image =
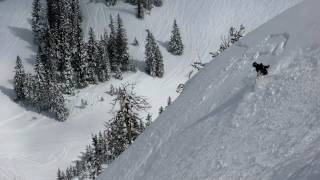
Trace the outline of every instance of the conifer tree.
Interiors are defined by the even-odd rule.
[[[73,59],[74,74],[76,81],[76,86],[79,88],[83,88],[87,86],[88,84],[89,75],[88,68],[87,54],[84,43],[85,42],[81,41],[80,42],[78,45],[78,51],[76,54],[76,58]]]
[[[144,13],[143,0],[138,0],[137,5],[137,18],[142,19],[144,19]]]
[[[71,2],[72,16],[71,16],[73,32],[72,41],[70,42],[74,42],[71,45],[73,50],[72,52],[71,63],[74,70],[75,75],[75,80],[78,88],[82,88],[87,86],[87,78],[88,80],[87,67],[86,54],[83,37],[83,33],[81,27],[82,18],[79,4],[79,0],[72,0]]]
[[[72,94],[74,93],[75,83],[73,68],[72,68],[70,56],[69,56],[65,58],[65,62],[64,62],[62,78],[63,78],[62,83],[63,81],[62,85],[63,93],[68,94]]]
[[[154,77],[156,76],[156,67],[155,50],[155,41],[152,33],[148,30],[147,31],[147,35],[145,49],[145,54],[146,68],[146,72],[150,75]]]
[[[39,42],[41,30],[41,24],[42,16],[42,9],[41,0],[33,0],[33,4],[32,17],[32,28],[34,36],[34,42],[37,43]]]
[[[179,30],[176,20],[174,20],[172,33],[171,38],[169,42],[169,47],[168,47],[169,52],[170,52],[175,55],[182,55],[184,50],[184,46],[182,42],[181,36]]]
[[[49,75],[50,75],[50,79],[57,81],[60,74],[58,70],[59,64],[59,60],[61,57],[58,48],[58,43],[56,38],[55,31],[51,27],[48,32],[48,41],[46,50],[46,54],[47,60],[45,66],[48,71]]]
[[[110,66],[109,55],[107,50],[105,41],[102,39],[99,44],[98,49],[98,77],[100,81],[104,82],[110,79],[111,71]]]
[[[120,65],[120,69],[123,71],[128,71],[129,69],[129,61],[128,46],[128,42],[126,32],[125,28],[124,30],[123,22],[119,14],[118,13],[117,20],[117,27],[116,40],[117,52],[117,56],[118,64]]]
[[[143,4],[145,9],[148,9],[146,10],[151,11],[152,7],[153,9],[153,5],[154,1],[153,3],[154,0],[144,0]]]
[[[163,1],[161,0],[154,0],[154,6],[159,7],[161,7],[163,5]]]
[[[155,47],[155,51],[156,67],[156,76],[161,78],[162,76],[163,78],[164,72],[164,68],[163,57],[157,44]]]
[[[98,83],[98,74],[97,76],[98,70],[97,66],[98,54],[98,47],[93,29],[91,27],[89,30],[89,40],[87,44],[87,53],[88,59],[87,57],[88,65],[88,80],[89,82],[94,84]]]
[[[108,139],[108,148],[110,153],[110,157],[109,157],[111,161],[115,159],[123,152],[127,149],[129,143],[126,135],[126,131],[124,119],[122,113],[118,112],[117,112],[116,116],[111,120],[111,122],[106,124],[106,131]]]
[[[62,171],[59,169],[58,168],[57,176],[57,180],[64,180],[65,178]]]
[[[35,84],[35,80],[33,76],[31,74],[27,73],[25,77],[23,87],[24,101],[25,103],[29,103],[31,104],[35,98],[36,95],[34,89]]]
[[[20,57],[18,56],[17,56],[15,69],[14,84],[14,90],[16,94],[16,98],[18,101],[22,101],[25,100],[25,96],[23,88],[24,86],[26,74]]]
[[[38,38],[38,23],[40,18],[41,4],[40,0],[34,0],[33,2],[32,19],[32,28],[34,35],[34,41],[37,42]]]
[[[32,100],[32,104],[34,104],[40,113],[40,111],[43,111],[48,110],[50,107],[48,92],[48,82],[51,80],[47,78],[49,77],[41,60],[40,55],[38,50],[38,53],[36,57],[35,70],[36,76],[35,74],[34,81],[34,86],[32,89],[34,92],[34,97]]]
[[[146,72],[150,75],[154,77],[162,77],[164,73],[164,69],[163,58],[158,45],[157,45],[154,37],[150,31],[148,29],[147,31],[147,35],[145,49],[145,54],[146,68]]]
[[[48,85],[48,94],[50,102],[50,112],[52,112],[55,116],[58,121],[65,121],[69,115],[69,111],[66,107],[65,102],[65,100],[61,91],[57,84],[54,81],[50,81]]]
[[[130,145],[136,138],[138,135],[142,133],[139,123],[140,119],[138,113],[145,110],[149,108],[150,106],[147,102],[144,97],[136,95],[134,91],[134,86],[129,84],[125,85],[124,85],[118,89],[117,94],[113,101],[113,105],[119,104],[120,108],[115,118],[112,122],[114,122],[114,128],[120,128],[115,131],[121,131],[118,133],[122,134],[125,133],[125,141],[121,139],[121,143],[127,143],[129,144],[123,145],[120,146],[125,148],[126,145]],[[110,144],[109,147],[113,147]],[[111,128],[113,128],[112,125]]]
[[[109,58],[112,72],[113,71],[117,71],[119,64],[117,58],[118,57],[117,52],[117,41],[116,43],[117,33],[114,25],[113,18],[110,14],[110,22],[109,26],[110,30],[110,36],[108,42],[108,46]]]

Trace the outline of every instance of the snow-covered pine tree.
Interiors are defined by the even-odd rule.
[[[63,93],[68,94],[72,94],[74,93],[75,83],[74,72],[71,63],[71,55],[70,57],[69,55],[65,57],[65,62],[63,63],[62,78],[62,89]]]
[[[154,0],[154,6],[159,7],[161,7],[163,5],[163,1],[161,0]]]
[[[184,50],[184,46],[182,42],[182,39],[180,33],[179,28],[177,24],[176,20],[174,20],[172,34],[169,42],[169,46],[168,48],[169,52],[170,52],[175,55],[182,55]]]
[[[162,76],[163,78],[164,72],[164,68],[163,57],[157,44],[155,44],[155,51],[156,67],[156,76],[161,78]]]
[[[96,41],[95,34],[92,27],[89,30],[89,39],[87,45],[87,52],[88,70],[88,80],[90,83],[97,84],[98,82],[98,68],[97,64],[98,58],[98,46]]]
[[[102,42],[104,43],[104,47],[108,50],[109,35],[106,28],[105,30],[104,28],[104,33],[102,39],[103,41]]]
[[[77,48],[77,53],[74,54],[77,56],[74,56],[73,63],[74,74],[77,88],[83,88],[87,86],[88,84],[88,80],[89,74],[88,69],[87,52],[85,48],[85,45],[83,41],[80,41]]]
[[[151,11],[153,7],[154,1],[155,0],[144,0],[143,3],[145,9],[149,11]]]
[[[63,174],[65,174],[59,169],[58,168],[57,176],[57,180],[65,180],[65,178]]]
[[[119,14],[118,13],[117,20],[117,30],[116,37],[117,55],[117,59],[119,64],[122,71],[128,71],[129,69],[129,58],[128,47],[128,43],[126,31],[124,27],[123,22]]]
[[[50,108],[49,97],[47,92],[48,90],[48,84],[49,80],[48,77],[49,77],[47,73],[40,57],[39,50],[38,53],[36,57],[35,69],[34,70],[36,74],[34,77],[34,85],[32,88],[32,89],[34,92],[34,98],[33,98],[31,103],[37,108],[39,112],[48,110]]]
[[[41,0],[33,0],[32,15],[32,23],[31,21],[32,27],[34,38],[34,42],[37,43],[39,42],[40,32],[39,21],[40,23],[41,10],[42,6],[41,4]]]
[[[111,73],[109,57],[108,51],[106,45],[107,44],[104,39],[101,39],[99,43],[98,50],[98,77],[101,82],[104,82],[110,79]]]
[[[113,76],[115,79],[122,80],[123,78],[122,72],[119,66],[116,71],[115,69],[115,72]]]
[[[116,40],[117,36],[116,27],[115,29],[113,18],[111,14],[110,17],[110,22],[109,26],[110,30],[110,36],[108,42],[108,48],[109,58],[112,72],[113,71],[117,71],[117,70],[119,66],[117,56],[118,58],[117,51],[117,42]]]
[[[103,161],[103,159],[104,161],[102,152],[103,150],[102,143],[98,136],[99,135],[92,135],[92,145],[94,153],[94,157],[92,165],[93,165],[93,176],[97,177],[101,172],[102,168]]]
[[[27,73],[24,80],[23,89],[24,98],[24,102],[28,103],[32,103],[35,98],[36,95],[35,94],[34,88],[35,84],[35,80],[33,76],[31,74]]]
[[[78,88],[82,88],[87,86],[87,80],[88,78],[86,73],[87,67],[86,57],[86,53],[84,45],[83,34],[81,27],[82,18],[79,4],[79,0],[72,0],[71,2],[72,16],[71,14],[72,28],[72,32],[73,30],[71,44],[72,51],[72,56],[71,60],[72,66],[74,70],[75,76],[75,80]]]
[[[124,120],[123,115],[119,110],[116,115],[110,122],[106,124],[106,135],[108,139],[108,150],[110,153],[110,157],[109,155],[110,161],[112,161],[115,159],[123,152],[127,149],[129,143],[127,137],[126,129]]]
[[[68,58],[69,55],[73,55],[75,43],[76,42],[74,37],[75,35],[74,31],[73,17],[72,0],[47,0],[48,13],[48,22],[50,28],[48,32],[49,43],[48,50],[52,52],[48,52],[50,61],[55,64],[56,71],[54,79],[58,82],[62,81],[63,72],[62,72],[64,64],[65,58]]]
[[[155,50],[155,40],[153,35],[148,29],[147,31],[146,43],[145,48],[145,56],[146,68],[146,72],[153,77],[157,76],[156,75],[156,67]]]
[[[69,110],[66,108],[65,101],[64,97],[60,88],[54,81],[50,81],[48,84],[48,94],[50,102],[49,101],[50,107],[50,112],[52,112],[55,116],[58,121],[65,121],[69,115]]]
[[[142,119],[138,116],[140,111],[144,111],[149,108],[151,107],[144,97],[140,96],[137,95],[134,91],[134,85],[130,84],[126,84],[128,85],[124,85],[118,89],[117,94],[113,101],[113,105],[117,105],[117,103],[120,107],[120,109],[117,113],[117,117],[116,115],[115,121],[119,121],[116,123],[120,123],[121,127],[125,127],[126,139],[129,146],[134,140],[135,140],[137,136],[141,134],[141,128],[139,128],[139,121]]]
[[[157,44],[153,35],[148,29],[147,31],[147,35],[145,49],[145,56],[146,68],[146,72],[150,75],[154,77],[162,77],[164,73],[164,69],[163,58],[158,45]]]
[[[100,151],[101,157],[100,157],[102,161],[102,162],[106,164],[110,164],[111,163],[110,158],[109,159],[110,154],[108,150],[108,139],[105,132],[100,131],[98,134],[98,141],[100,145],[100,147],[101,153]]]
[[[144,19],[144,13],[143,0],[138,0],[137,5],[137,18],[142,19]]]
[[[16,94],[16,100],[21,101],[25,100],[25,95],[23,89],[25,81],[26,74],[20,57],[18,56],[17,55],[16,62],[15,70],[14,83],[14,90]]]
[[[51,28],[50,28],[48,32],[48,41],[46,47],[46,55],[47,59],[45,64],[44,64],[50,76],[50,79],[57,81],[59,76],[60,76],[60,72],[58,71],[59,63],[58,63],[60,56],[60,54],[58,50],[58,43],[56,37],[57,37],[55,33],[56,31]]]

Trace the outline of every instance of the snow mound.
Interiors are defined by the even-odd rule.
[[[250,33],[242,40],[219,56],[191,80],[187,84],[184,92],[137,140],[127,151],[108,168],[98,179],[127,180],[164,180],[187,179],[251,180],[316,180],[320,179],[320,96],[320,37],[320,14],[318,10],[320,0],[307,0],[284,13]],[[272,65],[270,75],[256,79],[256,73],[252,66],[253,61],[261,62]]]

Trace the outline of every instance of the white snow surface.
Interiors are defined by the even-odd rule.
[[[192,180],[320,180],[320,75],[320,14],[319,10],[320,0],[307,0],[294,7],[250,33],[238,43],[226,51],[188,82],[184,92],[146,131],[143,135],[100,176],[99,180]],[[270,75],[256,79],[256,73],[252,66],[253,61],[263,62],[271,65]]]
[[[226,179],[244,176],[252,177],[254,172],[270,172],[260,170],[270,168],[288,156],[293,162],[286,161],[288,165],[280,164],[277,169],[284,169],[277,174],[281,177],[281,172],[290,172],[290,164],[296,161],[303,161],[296,154],[306,149],[310,150],[309,156],[304,156],[304,161],[312,165],[318,163],[312,161],[315,153],[309,146],[317,136],[317,123],[314,119],[317,112],[317,77],[311,75],[317,73],[318,46],[301,47],[309,45],[318,38],[309,33],[314,33],[318,27],[317,13],[309,16],[305,14],[306,23],[302,23],[301,16],[297,20],[288,18],[273,26],[266,26],[242,41],[241,47],[232,48],[212,63],[188,84],[181,98],[164,113],[136,144],[105,173],[107,179],[213,179]],[[111,97],[105,93],[111,84],[118,85],[125,82],[135,82],[137,93],[146,96],[153,107],[150,111],[156,118],[159,107],[165,105],[168,95],[175,99],[178,95],[175,91],[178,84],[188,81],[187,73],[192,69],[190,65],[194,60],[210,61],[209,51],[217,50],[221,35],[225,35],[231,25],[238,26],[243,23],[250,32],[265,22],[303,0],[164,0],[164,7],[153,9],[151,15],[146,15],[145,21],[136,19],[134,6],[122,3],[114,7],[107,7],[101,2],[95,3],[88,0],[80,0],[84,18],[83,27],[86,33],[91,25],[99,35],[107,27],[110,13],[114,15],[120,14],[124,21],[130,43],[136,36],[140,43],[139,47],[130,46],[130,53],[140,70],[134,74],[126,74],[123,82],[115,80],[79,91],[74,97],[68,97],[68,106],[72,112],[67,122],[60,123],[45,115],[36,113],[31,107],[23,107],[13,101],[14,95],[12,83],[16,55],[20,55],[27,70],[32,73],[36,48],[32,41],[32,34],[30,22],[32,0],[0,0],[0,161],[0,180],[55,180],[57,168],[65,169],[75,159],[90,141],[91,134],[103,129],[104,122],[110,119]],[[161,79],[152,78],[143,72],[143,66],[145,29],[151,29],[159,43],[165,62],[165,77]],[[165,50],[174,19],[178,20],[186,50],[184,56],[173,56]],[[272,75],[261,82],[257,87],[254,83],[254,73],[250,65],[253,57],[272,64]],[[87,100],[89,105],[84,109],[80,108],[82,98]],[[306,163],[306,170],[298,175],[308,174],[317,170],[308,168]],[[308,40],[297,38],[297,33]],[[288,147],[278,152],[279,146]],[[299,147],[286,145],[296,145],[295,141],[299,142]],[[307,24],[311,28],[302,30]],[[295,128],[292,132],[285,128]],[[237,156],[245,153],[249,156]],[[264,143],[258,146],[257,141]],[[297,169],[301,166],[292,165]],[[270,152],[270,147],[276,151]],[[287,21],[291,22],[289,28]],[[284,136],[288,138],[275,138]],[[258,157],[257,152],[262,152]]]

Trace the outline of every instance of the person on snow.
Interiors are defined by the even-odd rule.
[[[270,66],[271,65],[263,65],[262,63],[258,64],[259,63],[255,62],[251,65],[256,69],[257,75],[258,77],[261,76],[267,75],[268,74],[268,70]]]

